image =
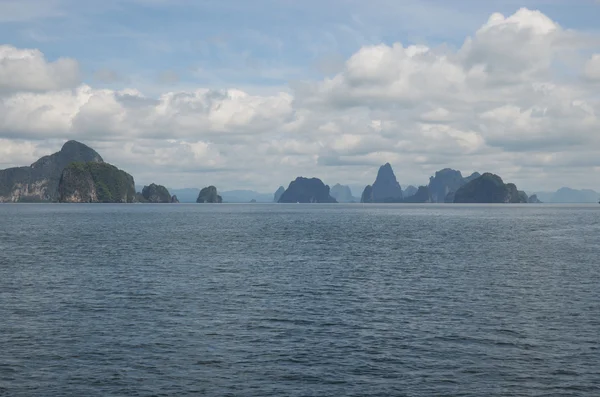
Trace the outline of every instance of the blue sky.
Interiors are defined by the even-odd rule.
[[[161,85],[203,86],[283,87],[291,80],[320,77],[338,71],[343,61],[363,45],[385,43],[421,44],[459,46],[493,11],[509,15],[521,7],[538,8],[561,25],[584,31],[599,30],[600,5],[592,0],[483,1],[477,0],[458,1],[436,0],[415,1],[391,0],[362,1],[358,0],[134,0],[0,0],[0,35],[7,43],[24,48],[40,48],[49,60],[71,56],[79,61],[85,82],[93,82],[96,86],[123,87],[134,84],[143,90],[157,93],[164,89]]]
[[[269,192],[300,175],[320,177],[330,184],[342,183],[360,187],[372,182],[380,164],[391,162],[402,186],[424,184],[435,171],[448,166],[468,173],[492,171],[528,190],[550,190],[565,186],[600,189],[600,0],[302,0],[0,0],[0,168],[26,164],[59,148],[66,139],[78,139],[98,149],[105,159],[133,173],[138,184],[160,183],[175,187],[198,187],[212,183],[223,189],[250,188]]]

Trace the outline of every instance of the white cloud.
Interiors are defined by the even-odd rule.
[[[0,95],[2,92],[27,91],[47,91],[75,87],[79,82],[79,70],[78,63],[74,60],[66,58],[61,58],[53,62],[47,62],[44,56],[39,50],[27,49],[18,49],[12,46],[6,45],[0,45]]]
[[[595,54],[586,62],[584,70],[585,77],[591,80],[600,81],[600,54]]]
[[[269,191],[299,175],[323,177],[326,183],[371,184],[379,165],[390,160],[402,185],[427,182],[427,176],[448,165],[466,172],[491,171],[531,189],[558,187],[568,183],[580,188],[592,181],[600,187],[600,177],[594,170],[600,157],[600,100],[589,80],[600,79],[600,57],[585,55],[599,52],[594,40],[562,27],[540,12],[522,9],[509,16],[494,14],[458,47],[393,44],[363,45],[326,79],[292,84],[290,92],[253,93],[239,88],[172,91],[148,98],[137,90],[101,90],[66,79],[65,68],[46,61],[40,51],[8,48],[12,54],[21,54],[19,68],[11,66],[12,58],[0,64],[0,72],[11,76],[11,87],[2,87],[5,94],[0,100],[0,137],[14,149],[0,151],[12,164],[21,164],[26,157],[37,155],[40,147],[50,139],[80,139],[94,146],[106,159],[132,172],[140,183],[156,182],[176,186],[200,186],[206,182],[225,188],[256,188]],[[17,69],[35,71],[36,77],[18,73]],[[165,84],[179,76],[164,75]]]

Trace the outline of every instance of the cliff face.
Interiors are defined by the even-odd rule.
[[[436,172],[434,176],[430,177],[429,188],[431,196],[431,201],[435,203],[452,203],[454,199],[454,195],[458,189],[473,180],[481,176],[479,173],[474,173],[467,177],[463,177],[460,171],[446,168]]]
[[[342,203],[353,203],[358,201],[352,194],[351,190],[348,186],[337,184],[331,188],[330,193],[331,196],[336,199],[337,202]]]
[[[366,187],[361,198],[361,202],[365,203],[374,202],[372,203],[401,202],[403,195],[401,187],[397,180],[390,164],[388,163],[380,167],[375,181],[372,186],[370,185]]]
[[[198,203],[222,203],[222,198],[219,194],[218,196],[217,190],[215,186],[210,186],[203,188],[200,192],[198,197],[196,201]]]
[[[273,202],[278,203],[279,201],[279,200],[285,191],[285,188],[282,186],[280,186],[274,194],[274,197]]]
[[[390,164],[388,163],[380,167],[375,181],[372,186],[373,190],[373,202],[385,202],[403,198],[403,193],[400,185],[397,181],[394,173]]]
[[[460,171],[447,168],[436,172],[434,176],[430,177],[429,188],[433,202],[439,203],[444,202],[447,195],[452,192],[456,192],[459,188],[465,184],[464,179]]]
[[[504,184],[503,180],[496,174],[486,173],[481,176],[473,180],[462,187],[455,193],[454,202],[457,203],[518,203],[523,202],[523,198],[514,184]]]
[[[536,194],[534,194],[528,197],[528,203],[537,204],[543,203],[541,202]]]
[[[426,186],[419,186],[416,193],[413,195],[409,197],[404,198],[402,202],[407,203],[428,203],[432,202],[432,201],[429,188]]]
[[[338,203],[334,198],[330,196],[330,188],[317,178],[307,178],[299,177],[292,181],[280,198],[278,203]]]
[[[76,141],[67,141],[59,152],[43,157],[28,167],[17,167],[4,170],[0,170],[0,202],[53,202],[59,200],[59,184],[63,170],[72,162],[89,162],[102,163],[103,159],[97,152],[85,145]]]
[[[135,195],[135,185],[133,177],[127,173],[107,163],[101,163],[90,162],[86,163],[72,163],[63,170],[58,186],[59,201],[65,203],[130,203],[134,201]]]
[[[144,186],[142,190],[142,195],[145,201],[149,203],[172,203],[172,197],[167,188],[161,185],[157,185],[153,183],[148,186]]]
[[[404,189],[403,194],[404,198],[407,198],[412,196],[416,194],[418,190],[419,189],[414,186],[410,185]]]
[[[372,187],[371,185],[367,185],[363,191],[362,195],[361,196],[361,203],[372,203],[373,201],[373,196]]]

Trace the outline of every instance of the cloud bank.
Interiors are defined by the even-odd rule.
[[[131,172],[139,183],[157,182],[173,187],[196,186],[212,183],[224,188],[252,188],[269,191],[299,175],[321,177],[328,183],[366,184],[372,182],[379,164],[391,162],[402,185],[426,182],[429,175],[446,166],[466,171],[494,172],[526,189],[557,188],[568,183],[575,187],[600,187],[600,38],[563,27],[539,11],[521,9],[509,16],[495,13],[459,46],[441,45],[432,47],[400,43],[364,45],[345,61],[338,73],[320,80],[295,81],[285,90],[268,94],[254,93],[231,87],[166,92],[150,98],[134,87],[121,90],[99,89],[81,79],[77,60],[65,58],[49,61],[40,50],[0,45],[0,166],[29,164],[42,154],[58,149],[64,139],[78,139],[96,148],[105,159]],[[104,70],[95,77],[100,80],[115,80],[118,73]]]

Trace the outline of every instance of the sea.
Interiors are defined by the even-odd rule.
[[[192,204],[112,204],[0,204],[0,396],[595,396],[600,396],[600,205],[531,205]]]

